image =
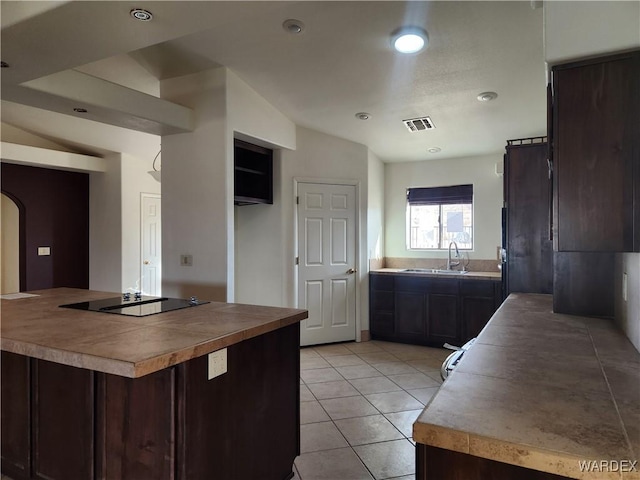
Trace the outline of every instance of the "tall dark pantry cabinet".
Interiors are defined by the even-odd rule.
[[[551,200],[551,185],[546,136],[508,141],[504,158],[504,247],[506,251],[506,258],[503,264],[503,288],[505,297],[514,292],[529,293],[544,293],[549,294],[553,292],[553,246],[550,238]]]

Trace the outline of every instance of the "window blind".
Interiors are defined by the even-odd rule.
[[[472,204],[473,200],[473,184],[459,185],[443,187],[419,188],[407,188],[407,200],[410,205],[428,205],[451,204]]]

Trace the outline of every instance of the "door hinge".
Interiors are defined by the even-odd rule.
[[[299,205],[299,196],[296,196],[296,204]]]
[[[295,265],[299,265],[299,257],[295,257]]]

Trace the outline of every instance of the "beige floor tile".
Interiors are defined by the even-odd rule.
[[[390,413],[385,414],[385,416],[404,436],[408,438],[412,438],[413,424],[419,415],[422,413],[423,409],[416,409],[418,410],[406,411],[402,412]]]
[[[316,423],[301,425],[300,428],[301,453],[313,452],[316,451],[327,450],[349,446],[343,436],[336,427],[333,422],[328,422]],[[305,480],[305,475],[301,473],[302,479]]]
[[[300,407],[300,425],[305,424],[323,422],[331,420],[323,408],[318,401],[309,401],[307,402],[301,402]]]
[[[306,385],[302,384],[301,386],[300,384],[300,402],[314,401],[316,399]]]
[[[381,393],[402,390],[399,386],[386,377],[382,376],[372,378],[354,379],[348,380],[360,393],[364,394]]]
[[[320,357],[319,353],[314,350],[313,348],[309,347],[302,347],[300,350],[300,357],[301,359],[308,358],[316,358]]]
[[[432,371],[430,372],[424,372],[424,374],[428,376],[434,380],[440,385],[444,382],[443,381],[439,371]]]
[[[352,352],[357,354],[364,353],[383,352],[383,349],[371,342],[359,342],[361,343],[346,344],[345,346]]]
[[[356,365],[363,365],[367,363],[355,354],[350,354],[348,355],[341,355],[326,357],[327,362],[329,362],[332,366],[337,367],[349,366]]]
[[[301,370],[315,369],[322,368],[329,368],[332,366],[326,360],[319,356],[315,357],[301,358],[300,362],[300,366]]]
[[[406,392],[404,391],[399,391],[395,392],[379,393],[364,395],[377,409],[383,413],[389,413],[412,410],[423,409],[424,405]]]
[[[315,383],[328,382],[332,381],[343,380],[343,377],[333,368],[326,368],[322,369],[317,369],[305,370],[301,371],[301,378],[307,385]]]
[[[409,373],[419,373],[418,370],[412,367],[406,363],[398,361],[399,362],[389,362],[385,363],[373,364],[374,367],[384,375],[393,375]]]
[[[388,378],[404,389],[416,389],[421,388],[436,387],[440,385],[440,383],[432,378],[422,373],[404,373],[406,374],[388,375]]]
[[[303,454],[296,458],[295,464],[300,476],[301,480],[373,480],[371,476],[362,462],[351,448],[341,448],[337,449]]]
[[[293,468],[293,472],[294,474],[291,480],[301,480],[301,479],[297,470],[294,463]]]
[[[409,360],[405,362],[423,373],[425,372],[440,371],[441,366],[443,362],[440,359],[432,357],[416,360]]]
[[[309,387],[314,396],[319,400],[324,399],[353,396],[361,395],[350,383],[345,380],[340,381],[308,384]]]
[[[325,358],[332,356],[348,355],[353,353],[343,344],[335,344],[333,345],[325,345],[313,347],[315,351]]]
[[[383,363],[396,362],[401,361],[396,357],[388,352],[376,352],[372,353],[359,353],[358,355],[361,359],[370,364],[375,365],[373,364]]]
[[[338,428],[352,446],[402,439],[403,435],[383,415],[374,415],[363,417],[351,418],[340,420],[336,420],[335,423]]]
[[[425,405],[430,401],[433,396],[439,389],[439,387],[431,387],[429,388],[425,388],[408,390],[406,391],[419,401]]]
[[[406,439],[385,442],[353,447],[355,451],[376,479],[387,479],[399,476],[409,475],[415,472],[415,447]]]
[[[362,396],[354,396],[350,397],[345,397],[322,400],[320,403],[325,410],[333,420],[379,414],[378,410],[374,407]]]
[[[373,367],[369,365],[363,364],[365,365],[356,365],[340,367],[336,367],[336,369],[344,378],[348,380],[360,378],[381,377],[382,375],[378,370]]]

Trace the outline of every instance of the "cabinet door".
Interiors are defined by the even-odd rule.
[[[394,332],[395,315],[394,286],[394,276],[388,275],[370,274],[370,296],[369,300],[370,310],[370,333],[372,338],[389,339],[393,336]]]
[[[559,251],[640,251],[640,205],[638,205],[640,184],[640,151],[638,146],[640,133],[640,51],[577,63],[553,67],[554,102],[553,111],[554,192],[554,248]]]
[[[448,294],[430,293],[428,296],[428,305],[427,322],[428,330],[427,334],[429,342],[439,342],[443,343],[448,342],[454,344],[459,343],[461,338],[460,325],[460,321],[458,311],[458,294]]]
[[[418,341],[423,341],[426,333],[425,316],[425,293],[421,292],[396,292],[396,304],[397,306],[395,314],[395,334],[406,339],[412,339]]]
[[[1,355],[1,399],[0,403],[1,411],[1,470],[16,480],[30,477],[30,375],[29,358],[21,355],[3,351]]]
[[[507,287],[508,292],[539,293],[552,293],[553,285],[553,247],[549,235],[549,207],[550,183],[548,171],[546,142],[537,144],[509,145],[505,159],[506,223],[507,268],[508,272]]]
[[[479,334],[495,312],[495,303],[493,297],[462,297],[462,319],[465,330],[463,341],[465,343]]]

